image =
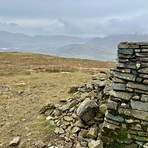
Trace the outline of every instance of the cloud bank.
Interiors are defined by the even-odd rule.
[[[44,34],[48,35],[55,34],[62,34],[88,36],[97,36],[115,34],[148,34],[148,30],[147,26],[148,22],[148,17],[147,19],[148,12],[147,8],[148,2],[147,0],[136,1],[132,0],[128,1],[129,0],[114,0],[110,1],[106,0],[103,1],[99,0],[74,0],[76,1],[70,0],[12,0],[14,1],[6,0],[0,0],[0,30],[23,33],[32,35],[39,34]]]

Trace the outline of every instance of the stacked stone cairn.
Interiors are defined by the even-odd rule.
[[[125,144],[129,144],[135,142],[141,147],[148,148],[148,42],[121,42],[118,46],[118,57],[117,61],[116,68],[112,69],[113,74],[112,91],[110,92],[110,96],[107,105],[107,111],[105,116],[103,125],[106,135],[116,138],[121,143]]]
[[[118,62],[115,67],[115,68],[110,71],[100,71],[100,73],[92,77],[92,81],[85,84],[81,86],[72,86],[69,91],[69,93],[73,93],[73,97],[66,99],[61,98],[60,104],[54,104],[49,101],[49,103],[41,108],[40,113],[45,115],[47,120],[49,120],[49,124],[54,127],[54,131],[55,135],[54,140],[49,143],[47,147],[50,148],[126,148],[148,148],[148,43],[142,42],[123,42],[118,45]]]
[[[60,100],[61,104],[53,104],[53,103],[49,101],[49,103],[41,108],[40,113],[45,115],[48,117],[45,119],[49,120],[49,124],[54,127],[54,131],[55,135],[54,142],[51,142],[48,147],[51,148],[103,148],[103,142],[101,138],[101,133],[103,125],[104,118],[106,110],[107,110],[106,101],[109,97],[109,93],[111,89],[111,76],[109,70],[104,70],[106,71],[100,71],[100,73],[95,75],[92,77],[92,81],[80,86],[75,85],[70,88],[69,93],[73,94],[71,98],[66,99],[62,99]]]

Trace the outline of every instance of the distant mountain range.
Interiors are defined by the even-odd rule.
[[[60,56],[65,57],[82,58],[91,59],[104,60],[111,61],[115,61],[116,58],[117,46],[119,42],[126,41],[148,41],[148,35],[132,35],[128,34],[124,35],[112,35],[102,38],[98,37],[90,39],[84,39],[77,37],[64,35],[60,35],[44,36],[45,35],[30,36],[18,33],[13,33],[2,31],[0,31],[0,52],[9,51],[14,51],[31,52],[48,54]]]

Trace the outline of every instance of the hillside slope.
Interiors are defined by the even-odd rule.
[[[92,74],[97,72],[103,69],[107,69],[115,65],[113,62],[108,62],[88,60],[74,59],[70,59],[62,58],[51,56],[38,54],[24,53],[1,53],[0,56],[0,120],[0,136],[1,134],[0,143],[0,147],[7,148],[9,144],[12,139],[18,136],[21,138],[19,145],[20,148],[30,148],[41,147],[45,144],[48,145],[48,143],[53,141],[54,135],[53,133],[54,127],[50,125],[48,121],[43,116],[39,114],[39,110],[41,109],[43,105],[51,101],[55,103],[59,103],[59,100],[63,100],[72,97],[71,94],[67,93],[69,89],[72,85],[82,85],[91,80]]]

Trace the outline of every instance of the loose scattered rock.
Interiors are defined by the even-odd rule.
[[[50,147],[55,146],[59,147],[58,146],[60,142],[60,148],[84,148],[82,147],[88,148],[88,144],[96,147],[97,148],[98,145],[103,145],[103,141],[99,140],[97,140],[100,127],[102,127],[103,121],[104,115],[105,117],[106,105],[103,104],[105,104],[109,94],[105,92],[110,91],[111,87],[109,85],[109,80],[110,82],[108,75],[105,73],[100,73],[100,78],[98,74],[97,77],[93,76],[93,81],[82,86],[76,87],[77,89],[72,98],[65,99],[64,101],[60,101],[64,104],[60,105],[54,105],[51,102],[43,107],[39,112],[43,114],[48,117],[45,119],[50,120],[49,124],[52,123],[50,124],[56,123],[54,125],[56,126],[54,132],[58,138],[59,139],[54,139],[59,142],[55,142],[52,146],[51,144]],[[101,112],[100,113],[99,106],[102,105],[103,111]],[[105,86],[108,86],[108,89],[105,88]],[[52,108],[52,112],[49,112]],[[103,85],[98,85],[100,83]],[[91,142],[89,141],[94,140]],[[47,114],[48,111],[48,115]]]
[[[88,147],[91,148],[103,148],[103,144],[101,140],[95,140],[97,141],[94,140],[90,140],[92,141],[88,143]]]
[[[80,105],[77,110],[77,115],[83,120],[87,122],[88,121],[92,120],[94,118],[96,109],[98,108],[98,106],[95,102],[94,100],[91,100],[88,98],[84,100]]]
[[[18,136],[14,138],[9,144],[9,146],[17,146],[18,145],[20,141],[20,137]]]
[[[35,147],[38,148],[46,148],[46,144],[41,140],[39,140],[35,142]]]
[[[79,86],[75,85],[73,85],[68,92],[69,93],[74,93],[78,91]]]

